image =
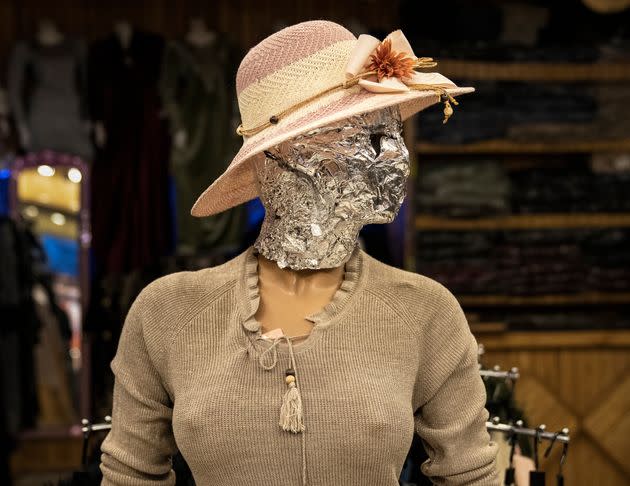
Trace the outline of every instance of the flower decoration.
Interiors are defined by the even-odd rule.
[[[457,87],[451,80],[436,72],[422,72],[418,70],[434,67],[438,64],[431,58],[425,57],[420,58],[416,57],[409,43],[400,29],[389,34],[383,42],[370,35],[360,35],[346,66],[346,85],[357,84],[368,91],[376,93],[401,93],[413,90],[431,90],[437,93],[445,104],[444,111],[444,124],[453,113],[452,104],[459,104],[445,89]]]
[[[406,78],[413,76],[414,70],[414,59],[402,52],[398,53],[392,51],[390,39],[385,39],[376,49],[370,57],[370,63],[367,68],[371,71],[375,71],[379,82],[385,77]]]

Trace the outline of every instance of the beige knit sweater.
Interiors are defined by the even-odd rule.
[[[142,290],[128,313],[112,368],[116,376],[111,429],[101,446],[102,485],[134,486],[175,485],[170,457],[180,450],[190,467],[198,486],[396,486],[415,431],[422,438],[430,457],[421,468],[435,483],[445,485],[499,485],[496,467],[497,446],[486,430],[485,390],[477,367],[477,345],[458,303],[449,291],[431,279],[384,265],[357,248],[346,265],[344,282],[324,310],[310,317],[315,326],[307,338],[292,344],[297,384],[303,401],[304,433],[285,431],[279,425],[280,404],[286,390],[285,371],[290,365],[289,342],[261,340],[261,327],[254,317],[259,302],[256,252],[252,248],[221,266],[190,272],[179,272],[157,279]]]

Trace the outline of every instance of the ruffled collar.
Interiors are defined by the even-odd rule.
[[[355,294],[362,281],[363,269],[363,260],[362,249],[357,245],[345,265],[343,280],[330,302],[319,311],[305,318],[315,324],[310,336],[303,341],[293,345],[296,350],[301,349],[314,339],[317,328],[327,327],[334,319],[344,309]],[[238,285],[239,301],[241,313],[241,323],[249,340],[254,341],[260,340],[265,341],[262,337],[261,323],[254,318],[260,303],[260,296],[258,284],[258,265],[257,250],[251,245],[244,254],[244,260],[241,266]],[[284,343],[281,347],[286,348],[288,344]]]

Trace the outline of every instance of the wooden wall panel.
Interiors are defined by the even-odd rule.
[[[548,431],[555,431],[565,426],[570,427],[572,440],[565,469],[566,483],[572,485],[593,484],[604,486],[630,484],[630,456],[626,453],[630,448],[630,331],[579,331],[573,332],[482,334],[476,337],[484,346],[486,351],[482,359],[484,365],[490,367],[497,364],[506,370],[516,365],[522,373],[515,389],[516,400],[523,409],[532,427],[545,422]],[[548,460],[543,460],[542,455],[548,443],[544,442],[540,448],[541,463],[548,474],[548,484],[554,482],[561,450],[558,446]]]

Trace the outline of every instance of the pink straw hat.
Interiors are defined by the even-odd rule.
[[[383,42],[363,34],[357,39],[352,33],[340,25],[327,21],[310,21],[288,27],[266,38],[248,52],[242,61],[237,72],[236,87],[242,123],[237,132],[243,136],[243,145],[224,173],[211,184],[197,199],[191,210],[191,216],[202,217],[219,213],[258,196],[253,159],[264,156],[262,152],[307,131],[356,115],[398,105],[403,120],[440,101],[445,103],[445,122],[453,111],[450,103],[458,104],[452,97],[475,91],[470,87],[458,87],[451,81],[437,72],[419,72],[415,70],[436,66],[431,58],[417,58],[401,31],[392,32]]]

